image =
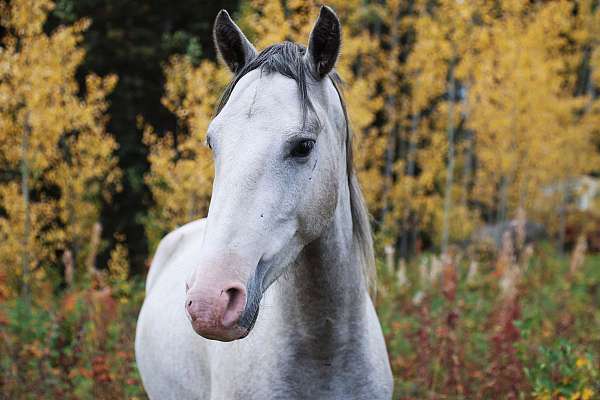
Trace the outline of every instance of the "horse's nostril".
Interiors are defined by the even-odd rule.
[[[223,315],[223,326],[230,326],[238,321],[244,309],[246,300],[246,294],[245,289],[241,286],[233,286],[225,290],[228,297],[227,305],[225,311]]]
[[[191,320],[194,321],[197,319],[197,315],[195,315],[194,311],[193,313],[191,307],[193,302],[191,301],[193,300],[188,300],[185,307],[186,309],[186,313]]]
[[[229,299],[227,308],[230,309],[238,300],[239,302],[239,298],[242,294],[240,289],[236,288],[231,288],[226,291],[228,295]]]

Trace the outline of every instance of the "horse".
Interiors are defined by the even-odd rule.
[[[333,9],[323,6],[309,37],[308,47],[290,42],[277,43],[258,53],[224,9],[216,16],[213,32],[217,52],[235,76],[225,91],[207,131],[206,144],[212,151],[215,167],[213,189],[207,217],[182,226],[165,236],[160,242],[147,277],[146,296],[137,321],[135,348],[137,365],[146,391],[151,399],[392,399],[393,380],[382,330],[368,289],[374,273],[373,245],[367,211],[352,164],[351,134],[339,77],[334,68],[341,46],[341,25]]]

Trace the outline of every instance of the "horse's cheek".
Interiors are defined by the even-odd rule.
[[[308,185],[306,189],[306,196],[302,196],[305,204],[298,208],[304,210],[300,218],[300,229],[302,230],[303,236],[311,240],[317,238],[330,223],[333,218],[338,200],[338,181],[332,177],[335,175],[333,165],[328,165],[319,171],[321,175],[320,179],[313,179]]]

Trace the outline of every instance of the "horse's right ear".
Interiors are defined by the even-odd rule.
[[[221,10],[216,18],[213,29],[213,37],[216,48],[220,56],[232,72],[236,73],[256,56],[257,52],[252,44],[248,40],[231,18],[226,10]]]

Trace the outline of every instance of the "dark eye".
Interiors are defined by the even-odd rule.
[[[314,147],[316,141],[309,139],[306,140],[303,140],[297,143],[293,149],[292,148],[291,155],[294,157],[302,158],[308,156]]]
[[[212,146],[210,138],[210,137],[209,135],[206,139],[206,143],[210,150],[211,149],[212,151]]]

